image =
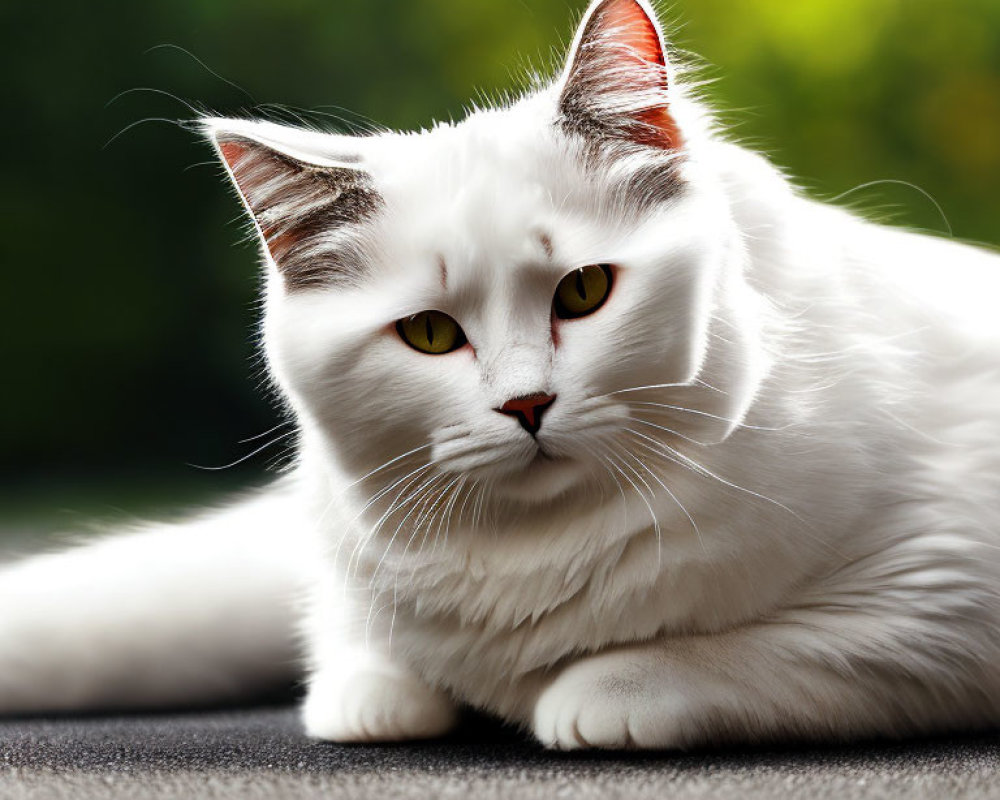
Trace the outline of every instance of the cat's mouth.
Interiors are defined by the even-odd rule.
[[[562,494],[579,482],[580,476],[578,465],[572,458],[554,454],[539,443],[536,453],[528,463],[518,470],[506,474],[495,483],[496,488],[511,498],[530,503],[547,501],[558,495]]]
[[[541,443],[537,443],[537,451],[534,457],[528,466],[529,469],[541,463],[567,461],[568,459],[564,456],[557,456],[547,451]]]
[[[469,476],[488,483],[508,498],[525,502],[541,502],[563,493],[581,481],[586,471],[579,459],[561,452],[559,447],[539,438],[523,436],[512,442],[469,442],[469,437],[461,437],[436,444],[434,460],[440,470],[454,476]]]

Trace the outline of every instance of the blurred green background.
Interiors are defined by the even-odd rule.
[[[244,241],[238,206],[204,144],[169,120],[191,119],[193,107],[290,119],[298,113],[339,126],[366,118],[400,129],[460,115],[479,89],[489,98],[513,86],[529,70],[548,71],[583,8],[583,0],[152,0],[139,2],[5,3],[0,8],[2,87],[2,347],[0,527],[9,531],[69,527],[79,516],[134,514],[262,480],[284,450],[277,444],[231,470],[197,470],[236,461],[270,440],[240,441],[269,429],[281,420],[262,390],[255,350],[256,245]],[[666,13],[675,45],[700,55],[707,91],[738,138],[767,152],[816,196],[830,199],[872,180],[913,182],[937,199],[959,238],[1000,243],[1000,1],[988,0],[676,0]],[[946,225],[933,203],[914,189],[884,183],[844,199],[914,227],[942,232]]]

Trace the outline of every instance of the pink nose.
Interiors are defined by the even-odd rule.
[[[540,429],[543,414],[556,400],[556,395],[538,394],[533,394],[525,396],[514,398],[506,402],[502,407],[495,409],[498,413],[516,417],[524,429],[533,435]]]

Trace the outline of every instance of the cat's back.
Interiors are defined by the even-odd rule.
[[[840,305],[832,316],[841,362],[865,376],[862,382],[866,398],[930,439],[977,451],[985,448],[1000,453],[1000,318],[995,303],[1000,294],[1000,256],[990,250],[946,238],[875,223],[839,209],[814,204],[816,248],[832,254],[827,263]],[[990,455],[992,486],[1000,491],[1000,462]]]
[[[843,208],[809,199],[763,157],[728,144],[718,163],[724,163],[723,184],[747,253],[746,278],[774,316],[768,345],[784,366],[771,382],[771,390],[799,409],[801,397],[813,397],[821,419],[856,429],[863,441],[885,441],[889,432],[899,448],[887,448],[887,458],[920,453],[926,463],[948,463],[966,484],[982,485],[982,495],[996,496],[1000,485],[1000,415],[1000,316],[995,305],[1000,294],[1000,255],[984,247],[877,223]],[[957,463],[949,454],[957,452],[975,455]],[[891,473],[899,465],[886,464]]]
[[[970,346],[988,348],[994,352],[1000,348],[1000,315],[997,311],[997,300],[1000,296],[1000,255],[987,249],[944,238],[856,220],[845,238],[845,249],[850,273],[859,291],[867,294],[869,299],[881,303],[886,312],[894,311],[918,326],[957,338]]]
[[[1000,316],[995,305],[1000,293],[1000,256],[986,248],[871,222],[841,210],[813,205],[818,222],[816,243],[835,255],[838,274],[829,279],[839,282],[844,304],[839,310],[836,361],[855,378],[849,381],[851,406],[860,421],[857,434],[866,442],[882,442],[875,460],[883,460],[880,473],[898,477],[903,497],[915,487],[923,487],[925,502],[931,497],[945,516],[975,520],[977,529],[994,537],[1000,532],[1000,518],[994,501],[1000,491]]]
[[[731,143],[715,142],[706,155],[717,164],[723,188],[749,254],[748,279],[760,293],[788,308],[822,305],[827,300],[878,317],[882,331],[899,326],[935,328],[941,333],[1000,348],[1000,318],[995,303],[1000,294],[1000,252],[937,235],[876,223],[843,208],[809,199],[764,157]]]

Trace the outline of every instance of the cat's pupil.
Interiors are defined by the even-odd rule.
[[[554,299],[554,312],[557,317],[563,319],[573,319],[591,314],[600,308],[610,293],[613,277],[611,266],[607,264],[595,264],[576,269],[566,274],[558,284]]]
[[[395,327],[398,334],[402,340],[419,352],[432,355],[443,355],[463,346],[467,341],[461,328],[455,320],[442,312],[429,310],[398,320]]]

